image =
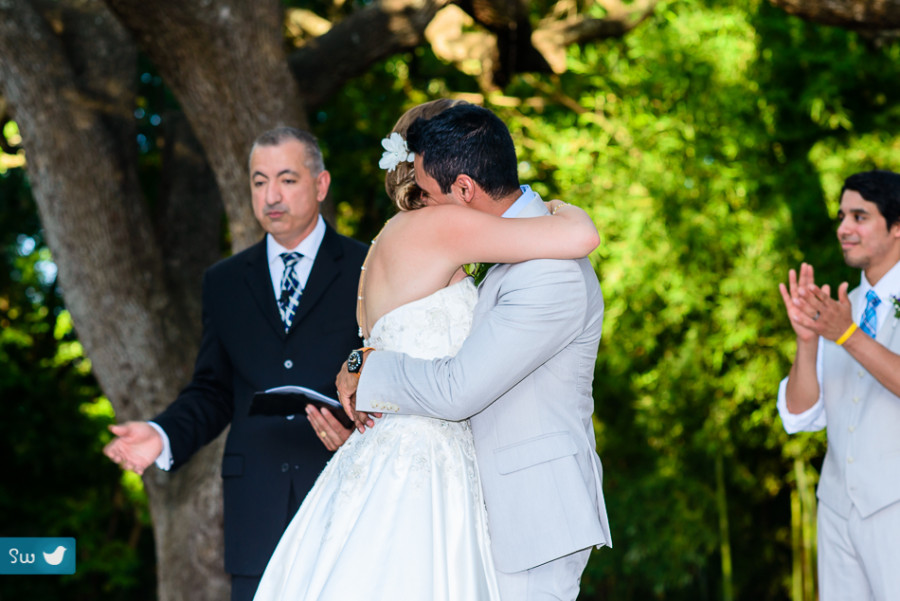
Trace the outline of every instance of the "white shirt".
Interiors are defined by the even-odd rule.
[[[507,218],[516,217],[524,207],[531,203],[533,199],[538,195],[527,185],[521,185],[520,187],[522,194],[502,215],[502,217]]]
[[[276,301],[280,297],[281,289],[281,280],[285,267],[280,254],[286,252],[300,252],[302,256],[295,266],[295,271],[299,279],[302,290],[306,285],[326,230],[324,219],[320,214],[314,230],[293,249],[288,249],[279,244],[270,234],[266,234],[267,259],[273,287],[272,288]],[[154,422],[150,421],[149,424],[160,434],[163,444],[163,449],[155,462],[158,468],[167,471],[171,468],[173,461],[169,439],[164,430]]]
[[[823,356],[824,339],[820,337],[818,346],[816,364],[816,374],[820,392],[819,397],[814,405],[802,413],[796,414],[790,413],[786,406],[786,393],[787,377],[781,381],[778,392],[777,407],[785,429],[787,433],[792,434],[801,431],[816,431],[826,428],[826,414],[824,409]],[[890,312],[896,309],[890,297],[900,295],[900,262],[897,262],[873,287],[867,280],[863,271],[860,275],[861,298],[865,298],[869,290],[873,289],[881,301],[876,310],[876,333],[888,319]],[[855,323],[860,322],[867,303],[862,301],[854,310],[853,318]]]

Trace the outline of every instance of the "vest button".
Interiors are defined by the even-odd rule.
[[[281,469],[282,472],[286,472],[290,469],[288,464],[287,463],[283,463],[285,464],[282,464]]]

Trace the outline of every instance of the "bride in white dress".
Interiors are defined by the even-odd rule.
[[[341,601],[356,599],[392,601],[499,601],[477,465],[468,421],[454,422],[410,415],[386,415],[364,433],[355,431],[331,459],[283,535],[263,575],[254,601],[298,600]],[[556,216],[527,219],[503,219],[461,207],[432,205],[415,185],[412,163],[403,142],[395,137],[396,153],[386,152],[386,190],[402,211],[388,222],[372,246],[362,272],[358,318],[368,347],[403,352],[422,359],[454,355],[468,334],[478,293],[472,279],[459,266],[479,261],[514,262],[536,258],[578,258],[596,248],[597,230],[583,210],[568,206]],[[428,118],[457,103],[442,99],[409,109],[393,129],[402,136],[417,117]],[[559,209],[562,203],[553,200],[549,209]]]

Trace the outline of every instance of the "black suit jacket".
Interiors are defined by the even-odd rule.
[[[222,465],[224,496],[225,569],[232,574],[261,575],[290,517],[287,513],[291,485],[302,500],[331,455],[313,432],[305,415],[294,418],[247,416],[253,393],[286,384],[302,385],[336,398],[335,377],[351,349],[360,345],[355,314],[358,280],[367,247],[327,228],[290,330],[286,335],[277,306],[267,261],[265,240],[214,265],[203,276],[203,334],[192,381],[155,421],[169,435],[175,470],[230,425]]]

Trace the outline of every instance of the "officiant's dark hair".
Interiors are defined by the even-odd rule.
[[[886,221],[887,228],[889,229],[900,220],[900,174],[887,170],[872,170],[854,174],[848,177],[845,181],[841,191],[841,197],[846,190],[857,191],[865,200],[875,204]]]
[[[412,210],[424,207],[426,203],[422,201],[421,190],[415,180],[415,172],[413,162],[409,161],[400,161],[393,170],[385,172],[385,189],[389,197],[401,211]],[[409,109],[399,118],[392,131],[400,134],[405,140],[408,134],[408,130],[411,124],[418,119],[428,119],[454,106],[465,103],[465,100],[442,98],[417,105]]]
[[[428,175],[435,179],[444,194],[449,192],[458,175],[467,174],[492,198],[500,198],[517,190],[519,186],[516,151],[512,138],[506,125],[490,110],[471,104],[462,104],[446,110],[428,120],[418,119],[410,126],[407,139],[410,151],[422,157],[423,166]]]

